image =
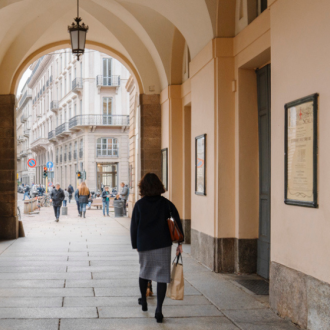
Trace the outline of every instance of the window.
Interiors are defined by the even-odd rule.
[[[106,97],[104,97],[103,100],[103,110],[102,108],[103,116],[103,125],[111,125],[112,121],[112,98]]]
[[[78,115],[77,114],[77,106],[75,102],[74,107],[74,116]]]
[[[71,105],[69,108],[69,119],[71,119],[72,115]]]
[[[118,139],[114,138],[99,138],[97,141],[97,157],[118,157]]]
[[[67,145],[65,145],[64,154],[64,162],[66,162],[67,158]]]
[[[111,86],[111,67],[112,59],[110,58],[104,58],[103,61],[103,85],[106,86]]]
[[[83,139],[80,140],[80,144],[79,157],[82,158],[83,156]]]
[[[69,161],[71,161],[72,149],[72,145],[70,142],[69,149],[69,156],[68,154]]]
[[[84,114],[83,113],[82,104],[82,100],[80,100],[80,115]]]
[[[77,159],[78,145],[77,141],[76,140],[74,147],[74,159]]]

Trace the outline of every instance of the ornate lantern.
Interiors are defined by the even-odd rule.
[[[79,0],[77,0],[77,17],[73,20],[76,21],[71,24],[73,25],[68,26],[68,31],[70,34],[71,43],[72,51],[73,54],[76,54],[77,58],[78,62],[79,61],[79,57],[83,54],[85,50],[86,36],[89,27],[83,23],[80,26],[80,22],[83,20],[79,17]]]

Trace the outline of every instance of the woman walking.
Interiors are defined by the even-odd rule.
[[[140,266],[139,284],[141,293],[140,303],[144,312],[148,310],[146,295],[149,280],[157,282],[157,307],[155,313],[155,317],[158,323],[161,323],[163,319],[162,308],[166,293],[167,283],[170,283],[171,271],[171,250],[172,242],[167,222],[171,212],[181,231],[183,233],[180,217],[176,208],[173,203],[160,195],[165,192],[164,186],[155,173],[147,173],[139,183],[140,194],[142,198],[136,202],[133,211],[131,222],[131,239],[133,249],[138,249]],[[177,254],[182,253],[182,246],[179,244],[177,248]]]
[[[69,202],[69,194],[67,190],[66,188],[64,192],[65,196],[63,203],[63,206],[66,207],[67,205],[68,200]]]
[[[82,182],[79,187],[78,192],[78,196],[80,211],[80,217],[86,218],[86,207],[88,203],[88,200],[90,196],[90,192],[85,182]]]

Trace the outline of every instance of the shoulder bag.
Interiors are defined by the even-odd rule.
[[[168,203],[168,206],[170,214],[170,216],[167,220],[168,225],[171,237],[172,242],[175,243],[180,243],[184,241],[184,237],[177,223],[173,217],[169,201]]]

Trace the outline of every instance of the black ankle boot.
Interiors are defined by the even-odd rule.
[[[162,313],[161,312],[157,312],[157,310],[156,308],[155,315],[155,316],[157,323],[161,323],[163,322],[163,318],[164,318]]]
[[[142,298],[139,298],[138,301],[139,305],[143,306],[142,307],[142,311],[148,311],[148,305],[146,299],[144,302]]]

